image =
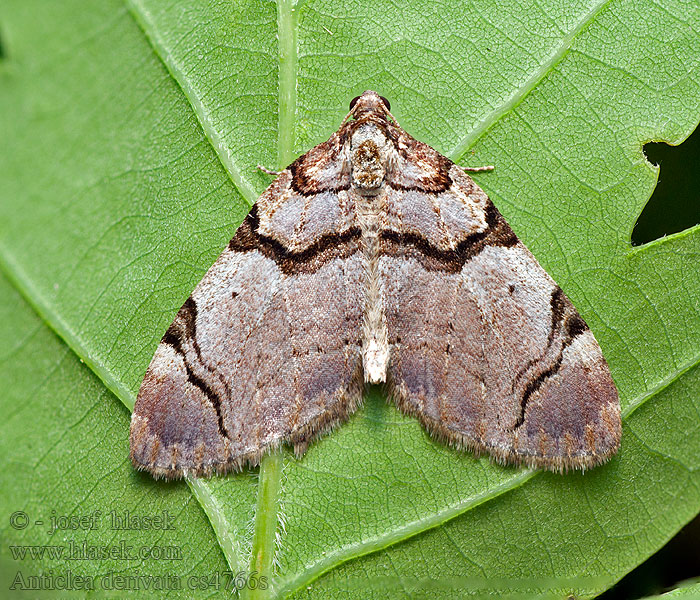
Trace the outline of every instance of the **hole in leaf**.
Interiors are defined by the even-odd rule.
[[[678,232],[700,223],[700,146],[700,128],[697,128],[688,139],[678,146],[672,146],[663,142],[646,144],[643,149],[649,161],[660,166],[659,180],[651,198],[643,210],[632,233],[632,245],[643,244],[672,233]]]

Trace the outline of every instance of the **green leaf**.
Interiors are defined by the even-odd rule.
[[[44,3],[10,0],[0,14],[0,133],[0,264],[12,284],[68,347],[49,334],[11,288],[1,292],[3,407],[2,586],[19,569],[6,544],[56,544],[40,528],[11,529],[11,513],[84,515],[91,511],[178,512],[176,532],[128,531],[127,542],[186,546],[183,561],[31,561],[22,569],[158,575],[213,575],[229,567],[234,574],[260,564],[273,586],[243,593],[272,598],[294,593],[315,597],[394,597],[400,595],[540,597],[591,596],[608,587],[661,546],[700,510],[700,271],[700,227],[632,249],[630,231],[656,183],[658,169],[645,162],[641,144],[653,139],[680,143],[698,123],[700,8],[672,0],[562,3],[342,3],[326,1],[209,3],[154,0]],[[621,394],[624,422],[621,454],[600,469],[563,476],[498,466],[437,444],[373,390],[350,422],[311,447],[301,461],[286,452],[265,461],[259,483],[255,472],[181,484],[157,483],[128,465],[128,414],[142,376],[160,338],[176,312],[270,180],[255,165],[281,166],[337,129],[350,99],[370,87],[391,100],[392,110],[406,130],[464,165],[495,164],[496,171],[477,178],[512,226],[582,313],[601,345]],[[121,537],[112,531],[64,532],[61,537],[110,545]],[[214,588],[179,592],[184,596],[217,594]]]
[[[0,277],[0,339],[7,341],[0,351],[0,368],[3,384],[3,422],[0,450],[4,458],[0,478],[2,519],[0,523],[0,571],[4,597],[14,597],[24,589],[32,589],[32,579],[52,570],[54,579],[72,572],[75,594],[82,598],[84,590],[119,590],[119,576],[143,574],[165,582],[175,570],[186,581],[189,577],[210,575],[228,568],[200,505],[184,483],[168,485],[141,474],[135,474],[123,447],[130,414],[87,367],[41,321],[4,277]],[[139,517],[161,518],[156,529],[131,528]],[[46,585],[63,595],[61,584],[52,579]]]
[[[676,588],[668,592],[658,595],[645,597],[643,600],[697,600],[700,596],[700,583],[696,580],[690,580],[683,583]]]

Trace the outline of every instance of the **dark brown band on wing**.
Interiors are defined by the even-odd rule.
[[[288,168],[291,174],[290,187],[297,193],[302,196],[307,196],[314,195],[325,192],[337,192],[351,189],[351,184],[349,174],[325,186],[320,185],[307,176],[308,168],[303,164],[307,159],[307,155],[302,155],[291,164]]]
[[[484,231],[472,234],[460,242],[455,250],[442,250],[434,246],[418,233],[402,233],[391,230],[384,230],[380,232],[379,237],[380,241],[379,250],[380,255],[401,258],[413,258],[419,261],[426,270],[454,273],[460,272],[466,262],[476,256],[488,246],[510,247],[518,244],[518,239],[510,227],[492,203],[488,201],[486,213],[487,227]]]
[[[182,358],[188,377],[188,381],[200,389],[210,402],[217,415],[219,433],[224,437],[229,437],[224,423],[220,397],[203,379],[194,373],[183,348],[183,339],[188,340],[192,345],[201,365],[211,372],[213,371],[203,362],[198,344],[196,340],[196,326],[197,308],[195,300],[190,296],[178,312],[173,322],[164,335],[161,342],[170,345]]]
[[[197,308],[195,300],[190,296],[179,310],[174,320],[162,338],[161,342],[169,345],[175,349],[178,353],[184,356],[185,352],[182,343],[183,339],[192,340],[196,351],[199,356],[199,349],[196,343],[196,328]]]
[[[434,172],[427,172],[425,177],[420,178],[409,184],[397,180],[403,173],[403,169],[398,169],[396,174],[387,178],[385,184],[395,190],[404,191],[417,191],[436,194],[446,191],[452,186],[453,182],[449,172],[454,163],[447,158],[433,151],[430,147],[426,146],[427,150],[423,150],[423,145],[415,141],[415,145],[411,150],[411,154],[407,154],[407,150],[396,144],[397,152],[411,162],[424,158],[433,168],[437,167]],[[425,157],[420,156],[422,151]]]
[[[547,344],[540,356],[528,360],[526,364],[522,366],[513,380],[512,389],[512,393],[515,393],[516,386],[532,367],[543,361],[550,349],[554,340],[555,335],[563,318],[566,304],[566,298],[560,287],[556,286],[551,295],[550,299],[551,321]],[[523,410],[520,415],[525,415]]]
[[[569,340],[567,345],[577,336],[589,330],[588,326],[580,315],[576,312],[567,319],[565,324],[567,335]]]
[[[250,212],[235,234],[228,246],[230,250],[238,252],[247,252],[255,250],[274,261],[283,273],[287,275],[294,275],[300,273],[312,273],[331,260],[338,258],[347,258],[360,250],[359,241],[362,235],[362,230],[358,226],[352,227],[341,233],[333,233],[324,235],[303,251],[290,251],[280,242],[262,234],[258,233],[259,219],[256,204]]]
[[[515,423],[510,429],[511,431],[516,429],[524,423],[527,405],[530,398],[544,383],[547,379],[557,374],[562,364],[564,351],[573,341],[577,336],[582,334],[589,329],[586,323],[578,313],[559,286],[557,285],[552,293],[550,301],[552,313],[552,322],[548,339],[547,350],[551,346],[557,331],[563,328],[565,333],[561,348],[553,364],[542,371],[535,377],[528,382],[520,402],[520,413]],[[570,316],[564,320],[567,307]]]
[[[326,141],[318,145],[299,157],[287,167],[291,175],[289,184],[296,193],[303,196],[308,196],[326,192],[337,192],[350,189],[351,181],[349,166],[342,156],[344,147],[356,124],[347,122]]]
[[[547,350],[551,346],[556,332],[560,325],[565,313],[566,305],[566,297],[564,294],[562,289],[557,285],[553,291],[550,298],[551,320],[550,331],[548,337]]]

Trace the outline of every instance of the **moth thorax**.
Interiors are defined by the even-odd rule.
[[[376,190],[382,185],[385,174],[385,170],[380,150],[376,142],[372,139],[366,139],[352,149],[352,170],[353,181],[360,190],[365,190],[369,192]]]

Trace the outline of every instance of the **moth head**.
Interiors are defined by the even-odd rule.
[[[355,98],[351,101],[349,109],[352,114],[357,118],[363,113],[370,112],[386,117],[390,110],[390,104],[388,100],[371,90],[367,90],[362,95]]]

